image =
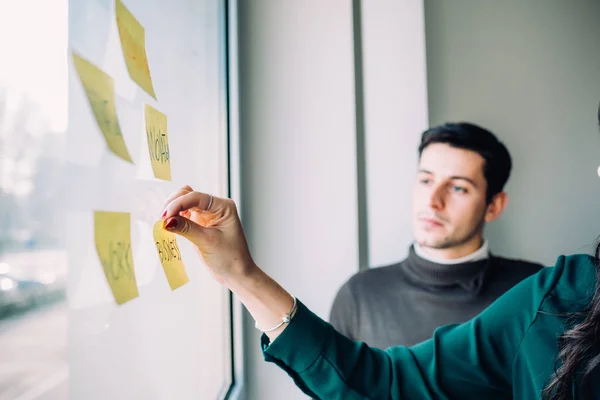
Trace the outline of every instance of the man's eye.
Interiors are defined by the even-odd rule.
[[[459,186],[453,186],[452,189],[454,192],[461,193],[467,193],[467,189],[463,187]]]
[[[421,179],[420,182],[421,184],[428,185],[432,182],[431,181],[430,179]]]

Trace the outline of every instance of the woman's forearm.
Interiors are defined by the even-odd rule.
[[[242,268],[246,272],[233,275],[232,277],[228,278],[225,284],[237,297],[247,309],[257,323],[262,329],[267,330],[277,325],[282,322],[282,318],[292,310],[293,304],[293,297],[275,281],[257,266],[253,265],[254,266]],[[283,330],[288,326],[285,323],[277,329],[266,333],[271,341],[275,340]]]

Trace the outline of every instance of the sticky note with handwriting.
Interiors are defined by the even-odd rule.
[[[95,242],[97,252],[99,257],[106,277],[116,302],[120,305],[139,296],[136,280],[131,247],[130,214],[123,212],[116,212],[94,211]]]
[[[145,105],[145,118],[148,147],[154,176],[159,179],[171,181],[170,157],[168,141],[167,122],[167,116],[163,114],[149,105]]]
[[[132,79],[145,91],[156,100],[156,95],[154,90],[149,68],[145,45],[145,30],[135,17],[125,6],[121,0],[116,0],[116,9],[115,7],[117,25],[123,53],[128,71]]]
[[[167,231],[163,228],[164,221],[160,220],[154,226],[154,237],[158,255],[168,280],[171,289],[174,290],[190,281],[185,270],[180,251],[177,242],[175,234]]]
[[[73,59],[75,67],[83,86],[98,126],[102,133],[110,150],[116,155],[126,161],[132,162],[123,137],[117,118],[115,103],[114,88],[114,82],[112,78],[97,67],[77,54],[73,52]]]

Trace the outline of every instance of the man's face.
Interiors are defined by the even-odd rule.
[[[452,147],[446,144],[434,143],[425,148],[422,153],[413,195],[413,226],[415,241],[424,248],[437,249],[447,249],[458,248],[480,243],[486,214],[486,195],[487,183],[483,174],[485,160],[478,153],[471,151]]]

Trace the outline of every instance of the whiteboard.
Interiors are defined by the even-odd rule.
[[[128,163],[110,151],[92,111],[81,80],[69,54],[69,123],[67,133],[67,189],[65,199],[67,214],[65,223],[69,268],[68,296],[69,314],[68,350],[70,375],[69,393],[72,399],[217,399],[229,386],[231,378],[231,353],[229,293],[212,280],[188,241],[177,239],[190,283],[171,291],[160,262],[152,234],[152,226],[160,217],[164,201],[173,190],[185,184],[221,196],[228,196],[225,10],[222,2],[214,0],[122,0],[125,6],[145,29],[145,49],[156,100],[133,81],[128,71],[117,26],[115,0],[69,0],[69,48],[114,79],[114,102],[119,126],[132,161]],[[97,253],[94,238],[94,211],[130,212],[131,248],[139,296],[120,305],[115,301]],[[151,165],[144,120],[144,105],[149,105],[167,116],[170,163],[172,182],[155,179]]]

